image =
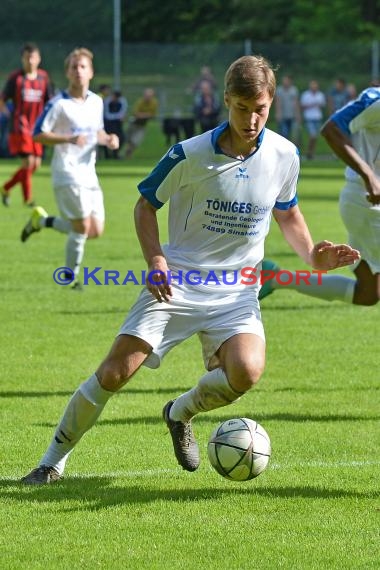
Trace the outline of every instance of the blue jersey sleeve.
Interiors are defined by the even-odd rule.
[[[143,197],[153,205],[157,209],[162,207],[167,199],[170,197],[170,193],[164,192],[158,193],[171,174],[186,157],[182,145],[179,143],[171,147],[164,157],[160,161],[148,176],[138,184],[138,189]]]
[[[330,118],[333,122],[334,121],[341,130],[349,136],[351,133],[349,125],[352,120],[364,111],[371,105],[380,99],[380,89],[376,88],[368,88],[362,92],[356,100],[348,104],[334,113]]]
[[[69,95],[63,91],[58,94],[46,104],[43,111],[36,121],[33,133],[34,136],[38,135],[43,132],[43,125],[48,115],[51,115],[57,102],[63,98],[69,98]],[[49,121],[49,131],[52,127],[52,123],[51,125]]]
[[[298,204],[298,200],[297,193],[292,199],[286,202],[282,202],[276,201],[275,205],[274,207],[280,210],[288,210]]]

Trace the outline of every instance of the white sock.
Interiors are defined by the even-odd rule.
[[[170,410],[170,418],[175,421],[187,422],[198,413],[215,409],[225,406],[239,399],[242,394],[235,391],[230,385],[224,372],[220,367],[205,374],[199,381],[198,385],[187,392],[176,398]]]
[[[292,277],[290,284],[281,284],[281,273],[279,276],[279,281],[275,279],[272,281],[274,289],[281,289],[288,288],[299,292],[306,295],[330,301],[339,300],[348,303],[352,303],[356,281],[353,279],[340,275],[312,274],[308,276],[306,282],[300,278],[297,272],[287,272],[282,278],[284,283],[290,280],[290,273]]]
[[[87,238],[87,234],[81,234],[76,232],[70,231],[68,235],[66,246],[66,266],[73,270],[75,277],[77,277],[79,273],[82,260],[84,255],[84,251]]]
[[[68,234],[71,230],[72,226],[70,221],[63,218],[53,216],[55,217],[47,216],[49,217],[41,217],[39,220],[39,224],[41,228],[50,227],[61,233]],[[47,223],[48,219],[50,220],[48,226]]]
[[[53,223],[52,227],[58,232],[67,234],[71,231],[72,225],[70,221],[63,218],[58,217],[54,217]]]
[[[109,399],[114,393],[103,389],[100,384],[96,375],[94,373],[87,381],[81,384],[71,398],[66,408],[50,444],[39,465],[45,465],[54,467],[60,475],[63,473],[67,459],[74,447],[85,433],[93,426]]]

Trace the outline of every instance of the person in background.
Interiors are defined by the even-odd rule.
[[[314,159],[316,144],[323,118],[323,111],[326,105],[326,98],[323,92],[320,90],[318,82],[315,80],[311,80],[309,84],[309,88],[301,93],[300,104],[302,109],[306,130],[308,134],[308,143],[306,153],[307,159]]]
[[[209,84],[212,91],[217,91],[217,83],[213,73],[210,67],[205,65],[201,67],[199,76],[194,82],[191,87],[191,91],[194,96],[201,90],[201,86],[205,81]]]
[[[207,131],[216,127],[218,123],[221,109],[220,101],[218,95],[212,88],[208,81],[202,81],[199,88],[199,92],[196,94],[194,104],[194,115],[195,121],[199,123],[200,129],[202,133]]]
[[[281,83],[276,90],[275,101],[275,113],[278,131],[281,135],[297,144],[299,143],[299,133],[301,121],[301,114],[299,100],[299,90],[293,83],[293,78],[289,75],[283,75]]]
[[[118,135],[106,133],[103,126],[103,100],[89,89],[90,82],[93,76],[93,53],[85,48],[77,48],[70,53],[65,60],[65,70],[68,81],[68,88],[60,93],[49,102],[36,123],[34,134],[35,140],[43,144],[55,146],[51,167],[55,197],[61,216],[51,216],[41,207],[34,208],[30,219],[22,230],[21,241],[26,242],[32,234],[48,228],[67,235],[66,247],[65,280],[74,289],[82,289],[78,277],[87,239],[99,237],[103,233],[104,225],[104,211],[103,196],[95,169],[97,144],[105,145],[112,149],[118,148]]]
[[[132,110],[132,115],[128,129],[126,133],[126,158],[130,157],[138,146],[140,146],[144,138],[146,130],[147,123],[151,120],[157,117],[159,105],[158,100],[155,95],[155,91],[151,88],[146,88],[143,93],[143,94],[135,103]]]
[[[328,91],[327,96],[327,104],[328,114],[330,115],[345,105],[350,101],[350,93],[347,87],[346,81],[342,78],[337,78],[334,83],[334,86]]]
[[[347,86],[347,91],[349,96],[349,100],[351,101],[356,99],[358,93],[357,92],[357,88],[355,84],[353,83],[348,83]]]
[[[128,104],[126,99],[119,90],[115,90],[109,96],[104,99],[104,129],[109,134],[117,134],[119,141],[119,148],[111,151],[105,147],[105,157],[117,159],[119,158],[119,150],[124,143],[124,121],[126,117],[128,108]]]
[[[24,203],[28,206],[34,206],[32,188],[32,175],[40,167],[43,154],[43,145],[33,139],[33,131],[37,118],[41,113],[45,104],[53,94],[52,87],[48,73],[44,70],[39,68],[41,57],[40,51],[37,45],[33,43],[27,43],[22,47],[21,54],[22,68],[11,73],[0,95],[0,112],[8,114],[7,102],[12,101],[13,105],[8,138],[9,151],[11,155],[18,155],[21,159],[21,165],[9,180],[4,183],[1,190],[3,206],[10,206],[10,191],[17,183],[21,184]]]
[[[98,88],[98,95],[104,100],[111,95],[112,89],[111,91],[111,86],[108,84],[100,84]]]

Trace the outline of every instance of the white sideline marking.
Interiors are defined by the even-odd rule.
[[[320,462],[316,461],[284,464],[269,463],[268,470],[282,470],[294,468],[357,468],[369,466],[376,466],[380,465],[380,460],[369,460],[365,461],[354,461]],[[137,471],[114,471],[102,473],[89,473],[69,474],[70,478],[83,479],[90,477],[99,478],[142,478],[157,477],[164,474],[176,474],[183,473],[179,467],[171,469],[149,469]],[[0,481],[18,481],[20,477],[4,476],[0,476]],[[210,470],[213,468],[209,466]]]
[[[304,462],[288,464],[269,463],[268,470],[282,470],[301,467],[302,468],[356,468],[374,465],[380,465],[380,460],[378,461],[358,461],[336,462]],[[123,478],[156,477],[165,474],[184,473],[179,467],[174,469],[149,469],[142,471],[118,471],[99,474],[79,474],[73,476],[76,478],[82,478],[92,476],[103,478]],[[209,466],[211,471],[212,466]]]
[[[380,465],[380,460],[367,460],[365,461],[349,461],[327,462],[320,462],[316,461],[295,463],[283,464],[270,463],[268,466],[268,469],[284,469],[301,467],[318,468],[345,468],[343,467],[354,468],[375,465]]]

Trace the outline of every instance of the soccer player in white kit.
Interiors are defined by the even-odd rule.
[[[149,271],[146,287],[129,313],[108,355],[94,374],[78,388],[70,400],[49,447],[36,468],[21,480],[27,484],[42,484],[57,481],[63,473],[68,456],[81,437],[96,421],[110,397],[130,379],[143,363],[155,369],[170,349],[193,334],[199,334],[206,371],[195,387],[164,404],[163,417],[170,431],[177,460],[185,470],[194,471],[200,464],[199,449],[193,433],[191,420],[196,414],[228,405],[238,399],[258,381],[265,366],[265,341],[258,300],[258,281],[246,276],[260,270],[264,241],[273,213],[286,239],[303,259],[317,269],[328,270],[350,263],[358,257],[358,252],[345,245],[335,245],[327,241],[314,245],[297,203],[296,185],[299,168],[298,152],[293,144],[265,127],[275,90],[275,76],[269,63],[263,57],[245,56],[232,63],[225,76],[225,101],[229,114],[228,121],[215,129],[173,146],[148,177],[139,184],[140,197],[135,208],[136,230]],[[161,248],[156,211],[169,201],[169,243]]]
[[[359,305],[376,305],[380,298],[380,116],[380,88],[372,86],[364,90],[356,99],[332,114],[322,129],[322,134],[336,155],[346,163],[345,176],[345,184],[341,192],[339,202],[341,216],[348,232],[349,245],[360,251],[361,257],[352,266],[356,280],[340,275],[323,275],[320,282],[316,276],[311,276],[308,284],[294,278],[286,285],[281,285],[280,280],[273,279],[265,283],[260,293],[260,299],[276,289],[290,288],[307,295],[331,301],[336,300]]]
[[[66,245],[66,256],[67,282],[72,281],[75,289],[78,285],[78,277],[87,238],[96,238],[104,232],[104,215],[103,194],[99,184],[95,168],[97,143],[116,150],[120,144],[116,134],[106,134],[103,124],[103,101],[99,96],[89,90],[89,85],[94,73],[93,68],[93,53],[85,48],[77,48],[69,54],[65,61],[65,69],[69,84],[67,90],[61,92],[47,104],[44,111],[37,121],[34,133],[34,139],[41,143],[55,146],[51,165],[54,193],[61,217],[51,216],[41,207],[35,208],[21,235],[21,241],[25,242],[32,234],[44,228],[51,228],[59,232],[68,234]]]

